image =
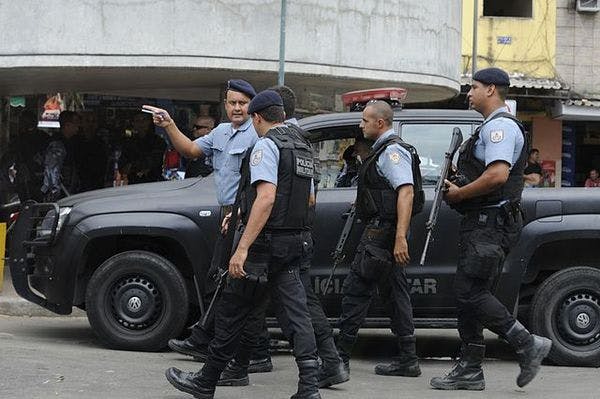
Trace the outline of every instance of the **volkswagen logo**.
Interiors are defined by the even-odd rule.
[[[581,313],[577,315],[576,322],[577,326],[581,328],[585,328],[589,326],[590,322],[590,318],[588,314],[586,313]]]
[[[133,312],[136,312],[140,310],[142,303],[141,299],[139,297],[135,296],[132,296],[128,301],[127,305],[129,310]]]

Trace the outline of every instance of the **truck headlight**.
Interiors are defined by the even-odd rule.
[[[37,229],[37,233],[36,235],[38,239],[42,239],[48,236],[52,233],[52,229],[56,215],[54,210],[49,210],[46,214],[44,218],[41,223]],[[73,207],[60,207],[59,211],[56,231],[56,235],[60,231],[66,219],[70,213]]]

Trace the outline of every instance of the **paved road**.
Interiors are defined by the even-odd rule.
[[[167,367],[174,366],[187,370],[195,369],[199,365],[171,352],[147,353],[108,350],[99,346],[85,318],[74,317],[36,318],[0,316],[0,399],[25,398],[69,398],[137,398],[192,399],[191,395],[180,393],[170,386],[163,374]],[[362,334],[358,347],[359,355],[352,362],[352,380],[338,388],[321,391],[323,399],[339,399],[378,398],[382,399],[415,398],[504,398],[599,398],[598,383],[600,374],[598,369],[552,367],[544,367],[539,377],[525,389],[518,389],[514,383],[518,367],[508,345],[488,334],[488,358],[485,364],[487,388],[485,392],[442,392],[429,389],[428,384],[429,379],[446,371],[453,365],[449,358],[458,344],[456,332],[440,330],[418,330],[419,355],[422,359],[423,376],[417,378],[380,377],[373,374],[372,370],[375,363],[386,359],[387,353],[392,353],[394,345],[390,333],[381,329]],[[292,357],[283,351],[273,356],[275,372],[251,376],[251,386],[243,388],[218,388],[216,399],[232,398],[239,399],[287,399],[295,390],[297,372]]]

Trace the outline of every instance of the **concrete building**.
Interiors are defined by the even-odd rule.
[[[193,100],[219,101],[223,82],[229,78],[243,76],[260,88],[277,83],[281,0],[226,1],[162,0],[143,2],[134,0],[81,2],[69,0],[60,0],[49,2],[0,0],[0,22],[3,32],[0,41],[0,95],[19,95],[60,91]],[[394,85],[400,85],[409,88],[408,102],[430,101],[451,98],[459,92],[460,23],[461,3],[444,0],[419,1],[412,0],[367,1],[301,0],[287,2],[285,55],[286,82],[300,93],[301,106],[312,110],[341,108],[335,95],[345,91]]]

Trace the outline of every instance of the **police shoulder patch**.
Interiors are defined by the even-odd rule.
[[[490,139],[492,143],[497,143],[501,142],[504,138],[504,131],[502,130],[495,130],[490,132]]]
[[[252,166],[256,166],[262,161],[263,155],[263,150],[261,149],[257,149],[252,153],[250,162]]]
[[[400,161],[400,155],[398,152],[394,151],[392,152],[390,152],[389,155],[390,161],[395,164],[398,164]]]

